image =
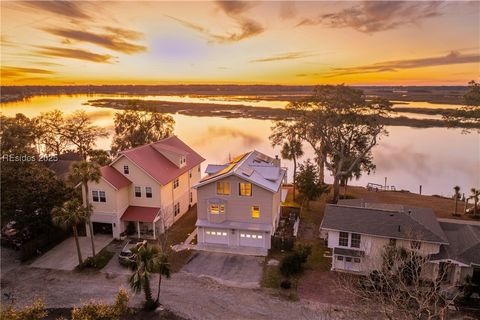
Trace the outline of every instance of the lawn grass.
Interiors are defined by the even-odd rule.
[[[84,260],[82,264],[77,266],[77,269],[80,270],[91,268],[99,270],[103,269],[105,267],[115,254],[115,253],[112,249],[115,245],[116,240],[115,240],[105,247],[93,257],[89,257]]]
[[[178,220],[168,229],[168,238],[167,240],[169,248],[173,245],[182,243],[188,238],[189,234],[193,232],[196,228],[195,224],[197,219],[197,208],[195,204]],[[192,253],[192,250],[175,251],[170,249],[168,253],[169,260],[172,272],[176,272],[180,271],[183,266],[189,259]]]

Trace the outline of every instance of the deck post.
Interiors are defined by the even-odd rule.
[[[153,238],[156,239],[155,221],[152,222],[153,228]]]
[[[137,229],[138,239],[140,239],[141,238],[140,233],[140,223],[141,222],[137,221]]]

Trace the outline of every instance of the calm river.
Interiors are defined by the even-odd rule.
[[[422,129],[407,127],[388,127],[389,136],[383,138],[374,150],[374,162],[377,166],[376,172],[362,177],[357,181],[352,181],[351,184],[364,186],[369,182],[383,184],[386,176],[388,185],[392,185],[399,189],[406,189],[417,193],[421,184],[425,194],[451,195],[453,186],[459,185],[464,193],[474,187],[480,187],[480,134],[476,131],[463,135],[461,129],[430,128]],[[241,119],[227,119],[216,117],[200,117],[172,115],[176,121],[174,133],[207,159],[203,167],[208,163],[224,163],[231,156],[254,149],[270,155],[279,154],[279,148],[273,149],[268,139],[272,122],[265,120]],[[62,95],[33,97],[27,101],[6,103],[1,104],[2,114],[7,116],[22,113],[30,117],[38,115],[43,112],[59,109],[67,114],[79,109],[87,110],[96,125],[104,127],[113,133],[113,114],[117,111],[107,108],[100,108],[84,105],[88,100],[103,98],[129,98],[153,100],[233,104],[242,104],[256,106],[282,107],[287,103],[283,101],[255,101],[224,97],[206,98],[170,96],[117,96],[97,94],[93,95]],[[99,140],[97,146],[109,150],[111,135],[110,138]],[[314,156],[308,145],[304,145],[305,155],[301,161]],[[284,159],[281,165],[289,167],[289,180],[292,175],[292,164]],[[410,102],[409,107],[428,107],[423,103]],[[332,182],[331,178],[327,176],[327,182]]]

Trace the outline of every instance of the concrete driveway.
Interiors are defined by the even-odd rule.
[[[72,237],[65,240],[38,258],[30,265],[31,267],[62,270],[73,270],[78,264],[78,257],[74,238]],[[90,237],[79,237],[79,242],[83,260],[92,255]],[[114,239],[110,236],[106,235],[96,235],[94,238],[95,249],[97,253],[109,244]]]
[[[210,252],[201,251],[195,253],[189,261],[182,269],[182,271],[201,277],[207,277],[213,279],[222,284],[235,287],[250,288],[259,288],[263,270],[262,264],[264,259],[259,257]]]

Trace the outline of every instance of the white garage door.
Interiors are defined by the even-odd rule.
[[[265,237],[264,233],[251,232],[247,231],[240,231],[240,246],[257,247],[261,247],[262,249],[265,245]]]
[[[206,229],[205,232],[205,242],[207,243],[222,244],[227,244],[228,246],[228,232],[227,230],[217,229]]]

